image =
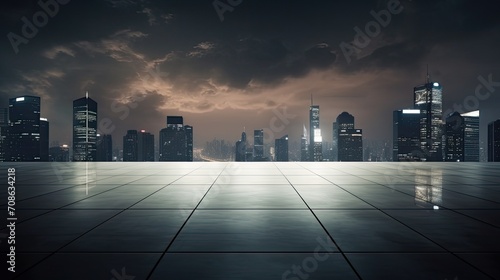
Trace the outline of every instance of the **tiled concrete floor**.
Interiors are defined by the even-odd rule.
[[[500,165],[491,163],[209,163],[1,163],[1,183],[7,187],[7,168],[16,167],[16,273],[7,273],[7,192],[0,193],[1,215],[0,247],[3,258],[2,279],[73,279],[291,279],[485,279],[500,278]]]

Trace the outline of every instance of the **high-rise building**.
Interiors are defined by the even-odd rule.
[[[45,118],[40,118],[40,161],[49,161],[49,123],[47,119]]]
[[[97,102],[90,98],[89,97],[87,92],[85,97],[73,101],[73,161],[97,161],[97,149],[96,145],[97,139],[97,125],[98,121],[97,110]]]
[[[183,128],[185,129],[186,139],[186,161],[193,161],[193,127],[188,125],[187,125]]]
[[[420,150],[420,110],[416,109],[404,109],[402,110],[397,110],[393,112],[393,161],[420,161],[422,154]]]
[[[363,161],[363,152],[362,129],[355,129],[354,120],[354,116],[353,116],[347,112],[342,112],[336,119],[337,134],[335,136],[337,143],[337,153],[339,161]]]
[[[254,141],[253,156],[253,160],[256,161],[263,161],[264,159],[264,133],[263,129],[259,129],[261,130],[254,130]]]
[[[240,162],[248,161],[247,160],[246,155],[247,147],[246,131],[242,132],[241,139],[236,142],[235,149],[235,161]]]
[[[182,116],[167,116],[167,127],[160,131],[160,143],[159,147],[160,153],[159,161],[192,161],[193,159],[192,153],[193,139],[193,128],[190,126],[184,126]]]
[[[489,123],[488,126],[488,161],[491,162],[500,162],[500,119],[497,120]]]
[[[303,133],[301,137],[301,161],[309,161],[308,143],[307,138],[307,131],[305,125],[303,127]]]
[[[106,134],[100,135],[102,134],[97,134],[97,141],[96,145],[97,153],[97,161],[109,162],[113,160],[112,139],[112,135]]]
[[[427,82],[424,84],[414,88],[414,109],[418,109],[421,111],[420,128],[420,144],[423,155],[425,155],[425,160],[430,161],[442,161],[442,134],[443,128],[442,117],[442,86],[436,82],[430,82],[429,76],[427,74]]]
[[[320,116],[319,105],[313,105],[312,95],[311,97],[311,104],[309,112],[310,129],[309,134],[310,134],[309,141],[309,159],[312,161],[323,161],[322,150],[322,138],[320,126]]]
[[[32,96],[21,96],[19,97],[9,99],[9,130],[7,140],[7,160],[12,161],[40,161],[40,97]]]
[[[331,156],[330,160],[333,161],[338,161],[338,133],[339,127],[337,122],[333,122],[332,129],[332,143]]]
[[[123,161],[138,161],[138,134],[137,130],[128,130],[126,135],[124,136],[123,137]]]
[[[288,153],[288,135],[286,135],[278,139],[275,139],[275,149],[276,161],[287,161],[289,160]]]
[[[456,161],[475,162],[479,162],[480,143],[479,138],[479,110],[460,114],[457,112],[451,113],[446,119],[445,131],[444,156],[444,161]]]
[[[154,135],[144,130],[141,130],[138,134],[138,161],[155,161],[154,152]]]
[[[7,138],[9,125],[8,114],[8,108],[0,108],[0,162],[7,161],[6,155],[6,151],[7,153],[9,147],[7,147],[8,145]]]

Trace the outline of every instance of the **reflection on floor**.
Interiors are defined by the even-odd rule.
[[[251,163],[157,163],[2,163],[1,182],[7,182],[7,168],[16,167],[16,273],[8,272],[5,260],[2,274],[20,279],[291,279],[500,279],[500,164],[490,163],[276,163],[271,162]],[[4,257],[9,251],[7,240],[9,230],[3,225],[0,234],[0,249]],[[0,194],[1,218],[7,220],[7,191]]]

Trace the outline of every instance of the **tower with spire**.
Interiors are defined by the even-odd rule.
[[[442,106],[442,87],[440,83],[431,80],[427,65],[426,80],[424,84],[414,87],[414,109],[419,109],[421,113],[420,120],[420,151],[419,151],[422,160],[431,161],[443,161],[442,150],[442,132],[443,126],[442,119],[443,115]]]
[[[323,161],[322,152],[322,139],[320,127],[319,110],[319,105],[314,105],[313,100],[313,96],[311,93],[311,103],[309,113],[309,120],[310,124],[309,127],[310,131],[309,132],[309,161]]]

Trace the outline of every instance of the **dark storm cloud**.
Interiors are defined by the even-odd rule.
[[[166,1],[134,0],[74,1],[59,6],[59,12],[49,19],[26,44],[20,44],[16,55],[6,35],[12,32],[22,36],[22,16],[32,21],[33,15],[42,9],[35,1],[7,1],[2,12],[0,66],[0,106],[6,106],[7,98],[23,94],[33,94],[43,96],[42,113],[65,131],[53,130],[54,138],[69,139],[71,102],[88,90],[99,103],[100,116],[110,118],[116,126],[117,138],[128,128],[138,128],[148,123],[147,129],[155,132],[163,126],[165,114],[184,114],[194,126],[197,118],[204,118],[202,123],[225,120],[224,112],[238,112],[234,117],[234,126],[238,127],[256,113],[255,126],[267,126],[272,109],[285,105],[291,110],[306,112],[291,125],[299,131],[307,118],[307,108],[311,92],[321,104],[323,123],[327,132],[335,116],[346,109],[357,116],[357,123],[365,126],[366,136],[386,138],[390,129],[381,124],[391,122],[389,114],[383,114],[379,124],[371,124],[374,115],[411,105],[411,89],[425,77],[425,65],[430,64],[431,74],[445,84],[445,102],[460,102],[475,89],[478,74],[500,76],[495,63],[498,59],[500,17],[496,15],[498,1],[417,1],[401,0],[402,13],[392,15],[390,23],[348,62],[340,46],[341,42],[352,43],[355,38],[355,26],[364,30],[367,23],[376,19],[369,13],[387,9],[388,1],[244,1],[231,11],[225,11],[223,23],[210,1]],[[120,105],[130,109],[129,117],[121,119]],[[198,129],[195,133],[211,138],[209,129]]]

